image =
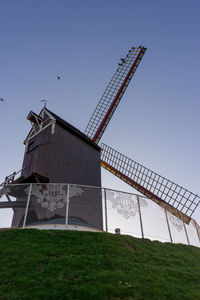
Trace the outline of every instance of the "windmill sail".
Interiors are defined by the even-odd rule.
[[[182,219],[189,224],[190,218],[200,202],[200,197],[180,186],[150,170],[142,165],[125,156],[112,148],[102,143],[101,146],[102,150],[101,155],[101,165],[106,169],[133,187],[140,192],[160,205],[163,203],[165,203],[167,209],[172,213],[178,217]]]
[[[98,143],[113,114],[121,99],[129,83],[141,60],[146,50],[147,49],[141,46],[140,47],[131,49],[125,58],[122,58],[118,68],[109,83],[104,93],[96,107],[96,108],[90,119],[85,131],[85,134]]]

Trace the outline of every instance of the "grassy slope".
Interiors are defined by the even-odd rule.
[[[43,231],[27,229],[25,230],[10,230],[0,231],[0,299],[104,299],[190,299],[200,299],[200,249],[193,246],[166,244],[124,236],[102,233],[79,232],[73,231]]]

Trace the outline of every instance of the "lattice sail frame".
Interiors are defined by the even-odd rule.
[[[124,93],[128,85],[140,62],[147,48],[140,46],[137,48],[132,47],[129,51],[125,58],[121,59],[121,63],[120,63],[118,68],[109,83],[105,91],[96,107],[94,112],[91,117],[85,131],[85,134],[92,139],[97,143],[98,143],[110,120]]]
[[[187,223],[190,223],[191,216],[199,204],[200,202],[200,197],[185,189],[134,161],[130,159],[106,145],[102,143],[101,165],[106,169],[133,187],[140,192],[160,205],[164,204],[167,205],[169,211]],[[121,59],[122,63],[120,63],[118,68],[107,87],[94,112],[90,119],[86,129],[85,134],[98,143],[108,124],[126,89],[146,50],[147,49],[141,46],[139,47],[130,49],[125,59]]]
[[[166,203],[168,204],[169,208],[173,214],[180,215],[178,217],[182,218],[187,224],[190,220],[190,218],[200,202],[200,197],[180,186],[158,174],[129,158],[119,152],[108,146],[102,143],[101,146],[102,149],[101,154],[101,165],[106,169],[124,181],[149,198],[150,198],[159,204]],[[181,211],[182,215],[178,213]]]

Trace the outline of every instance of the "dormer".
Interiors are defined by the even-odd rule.
[[[24,142],[24,143],[27,147],[29,143],[30,140],[31,142],[32,138],[39,134],[42,131],[51,126],[51,133],[53,134],[55,129],[55,125],[56,121],[54,117],[48,112],[46,108],[43,108],[39,115],[35,113],[32,111],[30,111],[27,117],[27,120],[29,120],[31,124],[32,127],[29,133]]]
[[[32,111],[30,111],[27,117],[27,121],[28,120],[31,122],[32,126],[35,125],[39,126],[43,121],[43,119],[38,115]]]

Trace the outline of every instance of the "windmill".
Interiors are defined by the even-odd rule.
[[[13,176],[8,176],[6,182],[17,184],[24,183],[68,183],[91,186],[101,187],[100,169],[100,165],[107,170],[161,206],[165,203],[165,208],[174,215],[189,225],[192,215],[199,204],[200,200],[199,196],[178,185],[129,158],[104,143],[99,148],[98,144],[141,60],[146,51],[145,47],[140,46],[135,48],[131,48],[126,56],[120,59],[117,69],[106,88],[91,117],[84,133],[62,119],[45,106],[41,111],[39,115],[31,111],[27,117],[30,122],[32,127],[24,142],[26,147],[25,152],[21,175],[16,181]],[[70,210],[72,214],[71,217],[79,218],[88,224],[91,224],[99,228],[103,228],[102,218],[102,214],[97,212],[102,210],[101,195],[94,190],[84,194],[85,198],[89,205],[94,210],[89,210],[85,207],[81,207],[82,199],[79,195],[80,190],[74,192],[78,195],[75,202],[72,201]],[[14,211],[13,222],[14,226],[19,226],[23,223],[24,209],[18,207],[25,205],[22,198],[18,197],[17,201],[10,201],[6,204],[1,202],[0,207],[11,207]],[[66,211],[61,209],[57,209],[46,216],[46,211],[38,206],[37,209],[33,207],[37,215],[33,218],[53,218],[58,221],[59,218],[65,216]],[[56,193],[61,194],[62,192],[58,186]],[[19,195],[19,192],[15,190],[14,193]],[[55,193],[55,189],[50,192]]]

